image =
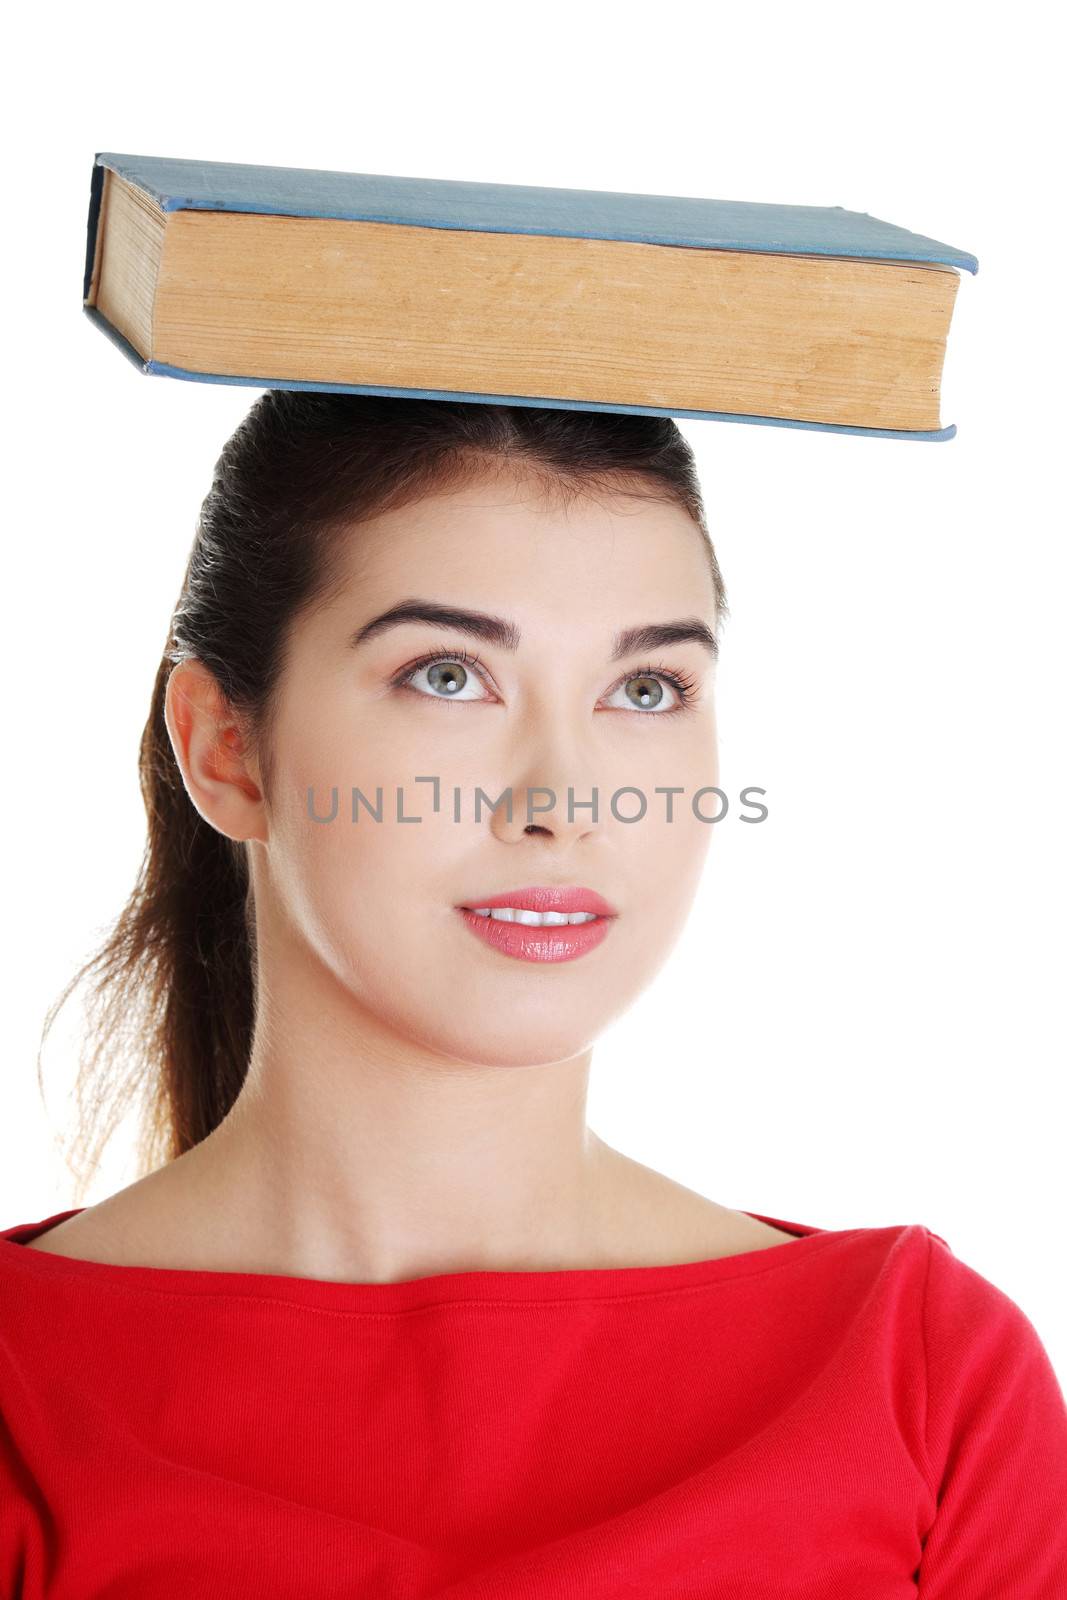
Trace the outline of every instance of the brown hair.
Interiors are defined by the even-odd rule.
[[[81,1057],[75,1084],[76,1138],[69,1162],[81,1205],[105,1147],[126,1109],[141,1098],[139,1162],[142,1175],[198,1144],[223,1120],[241,1090],[250,1058],[255,1017],[254,920],[245,847],[205,823],[187,794],[164,718],[166,684],[174,664],[193,656],[208,667],[243,726],[269,795],[272,718],[287,638],[297,618],[327,603],[343,582],[343,554],[354,524],[492,470],[516,471],[565,504],[581,495],[620,492],[676,503],[692,517],[707,545],[720,621],[727,615],[726,594],[708,531],[692,451],[671,417],[477,402],[449,402],[279,389],[261,395],[224,446],[198,517],[193,545],[156,679],[139,753],[140,784],[147,815],[146,847],[134,888],[102,946],[81,966],[46,1015],[41,1048],[59,1010],[83,976],[91,975],[89,1049]]]

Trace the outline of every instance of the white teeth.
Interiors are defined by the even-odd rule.
[[[531,926],[555,926],[588,922],[596,919],[596,913],[578,912],[567,914],[556,912],[539,913],[525,909],[505,907],[495,908],[469,908],[477,915],[502,921],[517,922]]]

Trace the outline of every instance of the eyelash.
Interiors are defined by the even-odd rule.
[[[656,667],[651,663],[628,674],[619,683],[624,683],[635,677],[652,676],[663,678],[675,689],[680,703],[665,712],[653,712],[651,716],[669,716],[689,709],[698,697],[697,680],[687,673]],[[482,673],[488,673],[486,665],[477,654],[461,648],[453,651],[432,653],[418,659],[393,677],[390,681],[392,687],[404,687],[416,672],[438,663],[456,661],[476,668]],[[447,705],[472,703],[451,701],[445,696],[423,696]]]

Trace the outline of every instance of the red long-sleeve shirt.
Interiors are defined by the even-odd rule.
[[[0,1231],[0,1593],[24,1600],[394,1600],[432,1596],[450,1600],[705,1600],[1064,1600],[1067,1595],[1067,1405],[1044,1346],[1023,1311],[922,1224],[828,1230],[750,1213],[799,1237],[772,1247],[704,1262],[616,1269],[456,1272],[382,1284],[103,1264],[22,1249],[22,1242],[75,1211]]]

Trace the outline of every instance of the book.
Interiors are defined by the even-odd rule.
[[[962,270],[978,272],[974,255],[877,218],[842,208],[396,176],[97,152],[92,169],[83,293],[84,312],[144,373],[194,381],[666,415],[927,440],[949,440],[957,429],[940,423],[940,384],[950,321]]]

